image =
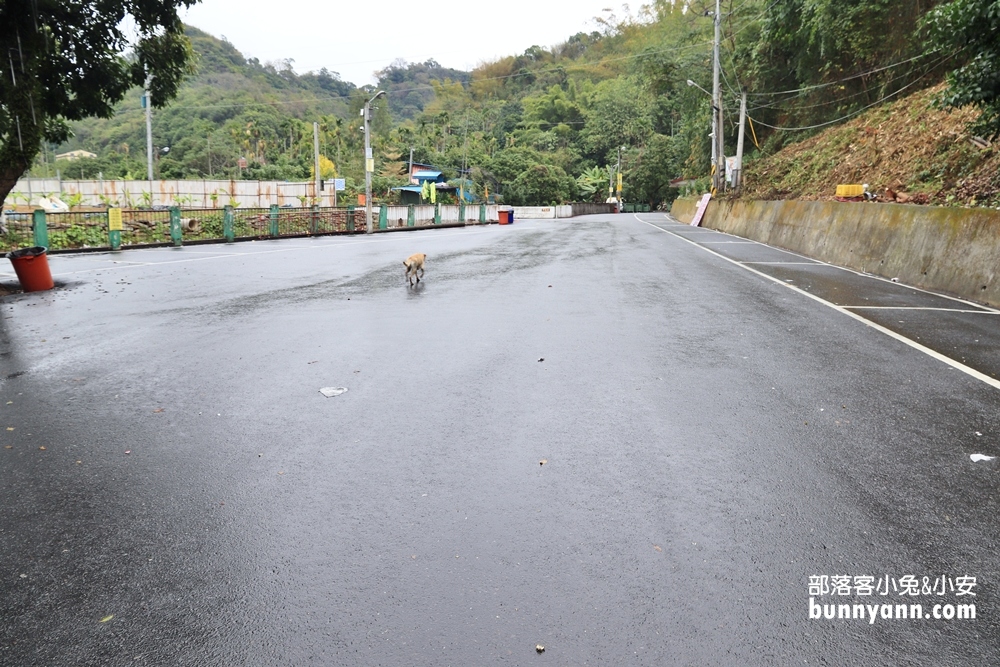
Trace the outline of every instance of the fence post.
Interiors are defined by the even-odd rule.
[[[173,245],[179,247],[182,245],[183,237],[183,233],[180,220],[180,211],[179,207],[171,207],[169,211],[170,217],[170,235]]]
[[[235,241],[234,226],[234,214],[232,206],[227,205],[224,209],[223,224],[223,233],[226,243],[232,243]]]
[[[387,229],[388,226],[387,219],[388,208],[386,204],[381,204],[379,211],[379,222],[378,220],[379,229]]]
[[[413,204],[408,205],[407,226],[412,227],[415,225],[415,208]]]
[[[486,210],[486,204],[480,204],[479,217],[479,222],[483,224],[487,223]]]
[[[314,204],[311,207],[310,234],[318,234],[319,212],[319,206]]]
[[[107,220],[109,240],[109,244],[112,250],[117,251],[121,249],[121,235],[123,227],[121,208],[113,207],[107,210]]]
[[[459,202],[459,222],[466,223],[466,215],[465,204],[464,200]]]
[[[347,209],[347,221],[346,223],[348,232],[353,233],[355,230],[355,214],[356,206],[350,204]]]
[[[280,210],[278,205],[272,204],[269,211],[269,232],[270,236],[275,237],[279,236],[279,218]]]
[[[434,224],[441,224],[441,205],[438,203],[435,204]]]
[[[41,209],[33,211],[33,222],[32,226],[33,230],[35,246],[49,247],[49,241],[45,211]]]

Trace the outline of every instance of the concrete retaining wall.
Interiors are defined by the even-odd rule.
[[[560,215],[560,217],[572,217],[584,215],[605,214],[615,213],[615,204],[609,204],[581,203],[575,203],[571,205],[571,211],[569,216],[564,216]]]
[[[792,201],[711,201],[701,226],[755,240],[834,264],[889,278],[897,278],[902,283],[1000,306],[1000,212],[987,209],[970,209],[887,204]],[[698,200],[677,199],[670,213],[681,222],[690,222]]]

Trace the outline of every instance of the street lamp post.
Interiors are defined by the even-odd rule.
[[[372,175],[374,168],[374,161],[370,141],[370,107],[373,101],[379,97],[385,95],[385,91],[378,91],[374,96],[365,103],[362,113],[364,120],[365,156],[365,174],[366,196],[365,202],[366,210],[366,233],[370,235],[373,231],[372,224]]]

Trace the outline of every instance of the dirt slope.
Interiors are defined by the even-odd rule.
[[[756,199],[793,199],[816,200],[833,199],[837,184],[869,184],[871,190],[884,195],[887,188],[915,195],[917,200],[937,205],[1000,206],[1000,141],[984,144],[969,133],[966,126],[978,113],[972,108],[948,113],[933,107],[933,99],[943,84],[871,110],[846,123],[747,164],[744,197]]]

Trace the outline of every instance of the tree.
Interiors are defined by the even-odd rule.
[[[504,198],[507,203],[523,206],[559,204],[575,198],[577,187],[575,180],[566,174],[560,167],[542,164],[536,164],[517,176],[504,190]]]
[[[639,82],[631,78],[623,77],[616,79],[605,81],[598,85],[593,100],[593,105],[587,112],[587,123],[583,131],[584,143],[590,155],[597,159],[610,159],[620,146],[640,146],[652,132],[652,112],[650,99],[646,91]]]
[[[182,78],[189,70],[193,55],[177,12],[179,7],[189,7],[199,0],[117,0],[74,0],[4,0],[0,5],[0,53],[6,56],[0,83],[0,202],[10,192],[19,177],[29,168],[44,142],[61,143],[70,135],[67,122],[93,116],[108,118],[132,86],[141,86],[151,76],[150,90],[154,106],[161,107],[176,94]]]
[[[982,113],[973,126],[974,130],[992,138],[1000,136],[1000,0],[954,0],[933,10],[928,17],[931,47],[956,53],[966,63],[948,75],[949,86],[942,98],[945,108],[956,108],[971,104],[978,106]]]

